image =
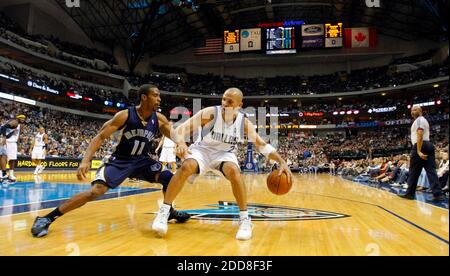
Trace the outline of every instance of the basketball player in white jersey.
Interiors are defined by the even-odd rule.
[[[166,166],[169,164],[171,165],[172,173],[176,173],[177,168],[175,151],[176,149],[176,145],[170,138],[163,136],[156,150],[156,152],[162,147],[162,148],[159,161],[162,162],[163,166],[162,170],[165,170]],[[169,126],[173,127],[173,122],[171,121]]]
[[[37,175],[42,173],[45,168],[42,164],[41,166],[42,161],[45,160],[46,156],[46,152],[48,141],[48,136],[45,132],[45,128],[41,126],[39,128],[39,132],[36,134],[32,148],[31,158],[33,163],[36,164],[36,169],[35,167],[34,175]]]
[[[254,126],[241,110],[243,103],[243,94],[238,88],[231,88],[226,91],[222,100],[222,106],[210,107],[202,110],[193,117],[181,125],[176,129],[177,133],[186,136],[191,135],[199,124],[203,127],[202,140],[189,148],[190,152],[187,156],[181,167],[171,180],[165,199],[151,228],[161,236],[165,235],[168,229],[167,220],[172,203],[183,187],[186,180],[193,174],[202,174],[212,170],[218,170],[231,182],[233,193],[240,209],[239,229],[236,236],[237,240],[249,240],[252,236],[252,224],[247,209],[246,189],[241,174],[240,168],[236,154],[238,143],[244,142],[244,137],[248,137],[249,142],[254,142],[258,150],[267,157],[274,160],[280,164],[280,175],[285,172],[291,182],[292,174],[289,168],[273,146],[266,144],[262,138],[257,134]]]
[[[17,161],[17,144],[21,129],[21,125],[25,123],[26,117],[25,115],[19,115],[14,119],[12,119],[5,124],[5,125],[0,127],[0,133],[6,141],[5,145],[7,158],[10,167],[9,172],[9,179],[15,182],[16,178],[14,175],[15,162]],[[2,174],[6,174],[5,173],[2,166]],[[5,175],[2,176],[5,177]]]

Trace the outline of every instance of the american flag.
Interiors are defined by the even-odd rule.
[[[221,38],[215,38],[213,39],[207,39],[200,42],[194,49],[194,54],[198,56],[204,55],[208,55],[223,54],[224,49],[223,48],[223,39]]]

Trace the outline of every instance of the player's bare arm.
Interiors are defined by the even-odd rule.
[[[280,176],[284,171],[288,177],[289,181],[292,182],[292,173],[290,169],[285,161],[279,154],[271,145],[266,143],[257,133],[255,127],[250,120],[246,118],[244,124],[244,131],[248,138],[248,141],[254,143],[258,151],[264,155],[269,159],[273,160],[280,164]]]
[[[88,172],[90,168],[90,163],[96,152],[100,148],[104,141],[108,138],[121,127],[125,124],[128,118],[128,110],[125,110],[118,113],[110,120],[105,123],[102,127],[100,131],[97,135],[91,142],[88,147],[85,155],[78,169],[77,174],[78,179],[81,180],[85,179]]]
[[[177,155],[182,158],[188,153],[188,148],[186,143],[182,136],[178,135],[171,125],[170,124],[167,118],[163,115],[159,113],[157,113],[159,125],[159,128],[162,134],[166,137],[170,137],[171,140],[177,145],[176,152]],[[162,143],[164,139],[162,139],[160,143]]]
[[[215,112],[215,107],[209,107],[202,110],[176,128],[176,133],[185,139],[188,140],[192,135],[198,128],[199,127],[203,127],[209,123],[214,120]]]
[[[155,151],[156,154],[162,146],[164,142],[165,137],[163,136],[160,140],[160,142],[159,142],[157,147]]]

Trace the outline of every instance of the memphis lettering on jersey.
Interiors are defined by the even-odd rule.
[[[134,129],[125,133],[124,136],[129,140],[135,137],[140,137],[148,139],[149,141],[153,139],[154,135],[154,133],[148,130],[140,129]]]
[[[229,144],[234,145],[238,144],[238,137],[224,134],[223,133],[215,132],[214,129],[211,133],[211,135],[212,139],[217,141]]]

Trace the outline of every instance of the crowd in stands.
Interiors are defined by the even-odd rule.
[[[51,157],[82,158],[90,141],[94,138],[104,121],[64,113],[57,111],[39,108],[18,103],[0,100],[0,124],[3,124],[16,115],[23,114],[27,116],[26,124],[21,130],[18,146],[19,156],[31,156],[31,147],[39,127],[43,125],[49,137],[49,143],[47,152],[47,156]],[[115,139],[111,139],[104,143],[102,147],[96,154],[96,158],[104,158],[113,147]]]
[[[395,58],[392,62],[392,64],[412,64],[422,62],[427,60],[431,60],[434,54],[436,54],[437,50],[438,49],[432,49],[424,53],[416,55],[398,58]]]
[[[123,93],[106,89],[102,89],[97,86],[93,85],[82,84],[82,83],[60,78],[52,77],[46,74],[43,74],[36,70],[31,70],[24,67],[20,67],[8,62],[0,62],[0,73],[20,80],[23,85],[28,85],[27,83],[31,81],[41,86],[46,86],[59,92],[59,95],[66,95],[67,92],[75,93],[81,96],[92,98],[96,102],[102,103],[106,100],[112,101],[116,103],[121,102],[127,103],[128,100]]]
[[[393,188],[397,188],[401,187],[405,189],[408,187],[407,183],[409,175],[409,166],[410,158],[408,154],[386,157],[381,157],[372,159],[345,161],[338,164],[338,168],[336,170],[336,174],[344,177],[353,181],[389,185]],[[444,192],[449,193],[449,156],[448,145],[444,148],[438,148],[436,152],[436,165],[439,183]],[[418,181],[417,191],[423,191],[431,193],[430,184],[425,170],[423,169]]]
[[[360,130],[356,135],[348,132],[337,132],[331,131],[325,134],[319,135],[312,133],[291,133],[287,136],[278,137],[278,150],[280,154],[294,171],[316,173],[329,172],[358,181],[372,181],[386,183],[399,187],[407,182],[408,156],[411,149],[408,134],[409,125],[402,127]],[[64,113],[8,101],[0,100],[0,123],[4,124],[9,119],[19,114],[27,115],[27,120],[21,131],[18,144],[19,156],[28,158],[31,153],[31,147],[39,126],[44,126],[49,137],[47,157],[83,158],[89,143],[98,132],[104,121]],[[448,150],[449,146],[448,129],[448,123],[444,123],[440,131],[432,132],[432,140],[437,148],[440,182],[448,188]],[[94,157],[101,159],[110,154],[117,141],[117,134],[106,141]],[[270,171],[274,163],[267,162],[263,156],[256,152],[254,161],[261,171]],[[244,166],[246,155],[246,146],[241,146],[238,155],[238,159]],[[424,173],[420,181],[427,189],[427,181]]]
[[[366,159],[370,160],[374,158],[397,155],[406,154],[410,153],[411,147],[409,136],[409,126],[402,127],[360,130],[356,135],[345,132],[331,132],[324,135],[310,135],[289,133],[288,137],[279,137],[278,144],[278,150],[281,156],[295,169],[312,166],[317,167],[325,164],[329,165],[334,160],[361,160]],[[438,149],[448,149],[448,124],[441,128],[440,132],[433,132],[432,139]],[[242,164],[244,164],[247,152],[245,146],[238,152],[238,158]],[[258,164],[265,164],[259,159],[263,156],[257,155],[256,157]]]
[[[2,12],[0,12],[0,36],[20,45],[40,53],[53,56],[81,66],[101,70],[93,60],[101,60],[108,64],[106,71],[115,72],[129,78],[130,83],[136,86],[150,82],[159,86],[161,90],[172,92],[182,92],[187,93],[220,95],[228,87],[234,86],[239,87],[248,95],[296,95],[319,94],[357,91],[402,85],[448,75],[448,58],[444,63],[419,67],[414,70],[406,71],[396,71],[396,65],[407,63],[417,63],[431,58],[438,51],[434,49],[422,54],[394,59],[389,65],[377,67],[354,70],[350,73],[342,72],[327,75],[303,76],[283,76],[264,79],[242,79],[230,76],[221,77],[209,74],[204,75],[188,74],[185,69],[165,66],[153,65],[153,73],[145,76],[129,75],[114,65],[114,57],[110,54],[76,44],[65,42],[53,36],[44,37],[37,35],[32,36],[23,31],[20,26],[10,19]]]
[[[415,70],[403,72],[395,72],[389,65],[380,67],[362,69],[353,71],[349,74],[345,72],[338,72],[334,74],[315,76],[285,76],[263,79],[242,79],[229,76],[221,77],[209,74],[204,75],[188,74],[183,73],[179,74],[150,74],[146,76],[135,76],[129,79],[131,84],[138,85],[141,83],[150,82],[159,86],[162,91],[211,95],[221,95],[227,87],[239,87],[244,91],[245,95],[253,96],[262,95],[299,95],[322,94],[359,91],[388,87],[395,87],[400,85],[412,83],[444,76],[448,76],[448,59],[442,64],[437,64],[421,67]]]
[[[0,11],[0,37],[38,53],[62,60],[79,66],[112,73],[121,74],[125,71],[120,70],[116,64],[114,57],[110,54],[80,45],[73,43],[62,41],[54,36],[30,35],[26,32],[16,23],[9,18],[5,13]]]

